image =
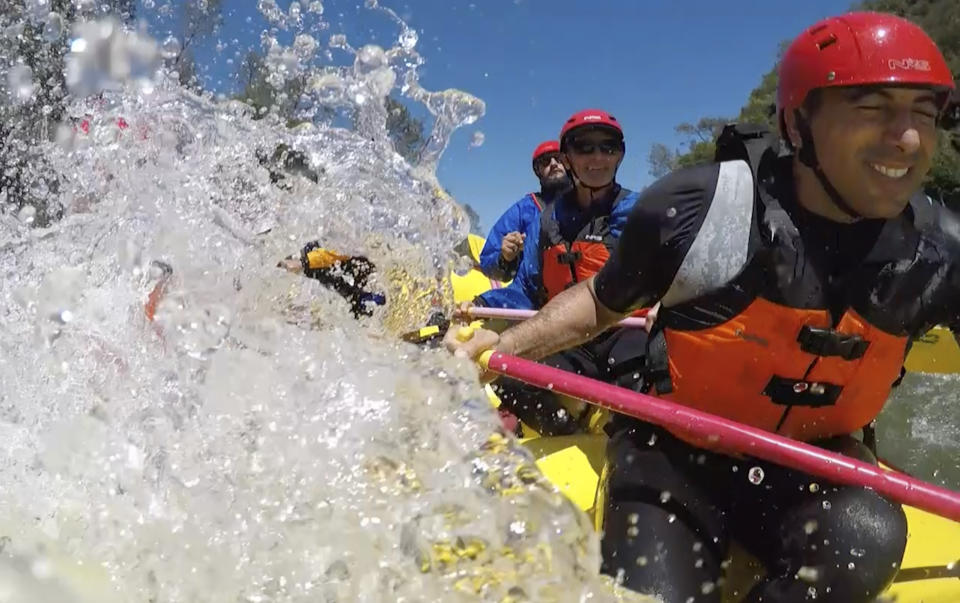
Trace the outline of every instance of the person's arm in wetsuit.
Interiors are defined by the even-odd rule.
[[[509,260],[504,257],[502,250],[504,237],[512,233],[528,234],[528,225],[532,219],[538,219],[539,210],[528,195],[511,206],[498,220],[490,231],[480,255],[480,267],[482,272],[492,278],[503,281],[514,279],[522,260],[524,246],[518,254]]]
[[[493,334],[484,334],[462,344],[450,339],[448,345],[472,357],[494,345],[499,351],[533,359],[538,359],[577,345],[594,337],[637,308],[652,306],[664,295],[671,285],[702,223],[713,196],[719,168],[716,163],[678,171],[658,181],[641,194],[629,216],[615,252],[596,276],[563,292],[552,300],[533,318],[505,331],[498,340]]]

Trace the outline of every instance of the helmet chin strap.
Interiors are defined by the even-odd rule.
[[[800,162],[812,170],[823,188],[835,206],[854,221],[858,221],[865,218],[855,210],[849,204],[832,184],[822,169],[817,157],[812,134],[809,124],[799,110],[795,110],[794,114],[798,131],[801,137],[801,145],[797,155]]]

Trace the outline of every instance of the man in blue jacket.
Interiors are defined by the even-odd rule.
[[[481,270],[488,276],[497,280],[508,281],[515,277],[518,269],[526,240],[537,241],[540,212],[543,207],[556,197],[569,189],[570,183],[564,166],[560,158],[560,149],[558,141],[545,141],[535,148],[532,159],[533,171],[540,181],[541,188],[539,193],[531,192],[515,203],[502,215],[490,231],[480,257]]]

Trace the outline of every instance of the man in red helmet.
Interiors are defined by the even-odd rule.
[[[560,154],[574,187],[544,209],[540,216],[536,247],[525,255],[516,279],[508,288],[492,290],[478,297],[474,302],[491,307],[521,307],[523,300],[530,300],[530,307],[536,309],[566,289],[589,278],[601,268],[613,250],[638,195],[616,184],[616,173],[625,153],[623,131],[616,118],[603,110],[589,109],[574,114],[565,122],[560,135]],[[636,386],[647,333],[634,329],[615,329],[577,348],[560,352],[544,360],[547,364],[625,386]],[[570,434],[582,430],[593,416],[582,406],[573,406],[551,393],[505,378],[497,383],[503,407],[540,433],[546,435]]]
[[[448,346],[473,357],[489,347],[530,358],[541,358],[594,337],[635,308],[662,302],[648,345],[643,372],[644,386],[661,397],[746,424],[875,462],[872,452],[850,435],[875,420],[899,376],[910,341],[937,323],[960,328],[960,219],[920,192],[936,146],[938,118],[955,83],[939,49],[919,27],[898,17],[873,13],[853,13],[819,22],[796,38],[781,61],[778,99],[780,134],[792,154],[778,154],[776,141],[755,130],[728,127],[718,142],[718,162],[677,171],[648,188],[634,207],[616,251],[598,275],[557,296],[536,317],[499,335],[483,330],[462,345],[448,338]],[[745,601],[871,602],[894,578],[906,544],[906,522],[901,508],[869,490],[826,483],[796,471],[754,459],[727,455],[717,442],[618,416],[611,424],[603,549],[605,572],[621,575],[628,588],[660,594],[667,602],[720,602],[719,581],[731,541],[739,543],[764,563],[765,575],[748,592]]]
[[[512,205],[497,221],[488,235],[480,256],[481,269],[486,275],[499,280],[506,281],[513,279],[517,272],[525,242],[528,238],[535,241],[538,235],[540,213],[543,207],[571,187],[560,154],[559,142],[551,140],[540,143],[533,152],[532,161],[533,172],[540,182],[540,193],[531,192]]]

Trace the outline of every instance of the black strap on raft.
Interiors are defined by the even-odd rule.
[[[419,329],[401,335],[401,339],[410,343],[435,345],[439,343],[445,335],[451,324],[442,311],[435,311],[430,317],[425,325]]]

